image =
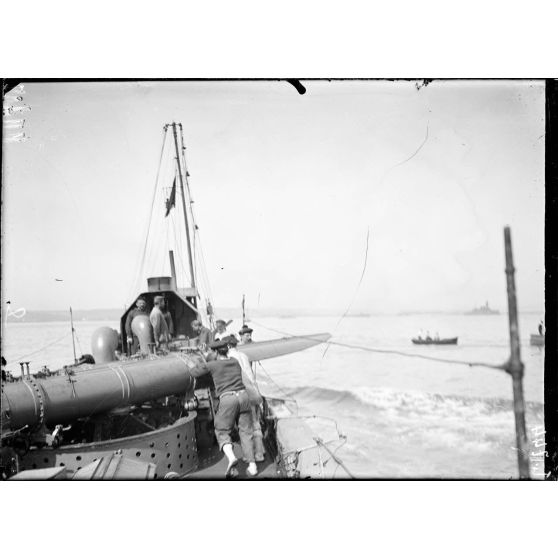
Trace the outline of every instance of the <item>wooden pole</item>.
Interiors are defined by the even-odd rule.
[[[525,408],[522,379],[523,381],[524,366],[521,361],[516,292],[511,237],[510,227],[505,227],[504,232],[506,267],[509,327],[511,352],[510,358],[506,364],[506,371],[512,376],[516,433],[516,440],[519,475],[520,479],[529,479],[529,453],[525,422]]]

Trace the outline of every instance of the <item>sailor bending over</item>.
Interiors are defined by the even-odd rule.
[[[255,457],[256,462],[264,461],[265,448],[263,442],[263,437],[260,420],[261,416],[261,408],[260,406],[263,401],[257,385],[250,361],[247,356],[236,348],[238,341],[235,336],[232,335],[224,339],[228,341],[229,347],[229,357],[235,358],[241,366],[242,372],[242,379],[250,400],[253,424],[254,434],[253,440]]]
[[[229,347],[226,339],[211,343],[210,348],[217,352],[216,360],[199,364],[189,372],[195,377],[210,373],[212,377],[219,402],[214,422],[216,435],[220,450],[223,451],[228,460],[226,478],[238,476],[238,471],[236,466],[238,461],[234,453],[231,435],[234,425],[238,423],[241,445],[245,459],[249,463],[247,471],[250,476],[254,476],[258,473],[255,461],[253,443],[253,424],[250,400],[242,380],[241,366],[237,360],[228,356]]]
[[[203,350],[207,347],[213,342],[212,332],[207,328],[202,325],[201,321],[197,319],[191,322],[191,326],[193,331],[196,336],[192,341],[199,347]]]

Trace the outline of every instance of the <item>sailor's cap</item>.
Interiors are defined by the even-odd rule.
[[[226,337],[222,339],[220,339],[213,342],[209,345],[210,349],[215,350],[223,348],[228,347],[229,344]]]
[[[253,331],[254,330],[247,325],[245,323],[240,330],[238,334],[242,335],[246,333],[252,333]]]
[[[224,324],[222,325],[226,326],[226,322],[224,320],[220,319],[219,319],[214,323],[219,324]]]
[[[227,344],[234,346],[235,346],[238,344],[238,340],[235,335],[232,335],[232,334],[228,336],[222,339],[222,340],[227,342]]]

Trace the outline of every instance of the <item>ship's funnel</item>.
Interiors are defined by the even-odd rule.
[[[131,322],[131,328],[134,335],[138,338],[141,352],[145,354],[150,354],[150,349],[149,344],[154,342],[153,337],[153,332],[149,317],[146,315],[136,315]]]
[[[92,336],[92,353],[96,364],[100,364],[115,361],[116,359],[115,352],[119,344],[118,333],[113,329],[107,326],[96,329]]]

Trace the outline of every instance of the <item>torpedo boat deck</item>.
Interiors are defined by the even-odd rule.
[[[181,125],[173,122],[164,126],[163,144],[157,178],[164,158],[166,138],[171,135],[174,140],[173,171],[170,195],[156,179],[153,200],[165,198],[164,212],[151,211],[138,278],[146,274],[144,267],[151,230],[166,230],[169,275],[147,276],[147,287],[126,304],[117,330],[107,326],[96,328],[91,337],[91,352],[78,360],[75,351],[73,317],[69,309],[75,362],[53,372],[46,366],[32,374],[28,362],[22,363],[20,376],[8,373],[2,383],[1,449],[6,458],[0,461],[0,474],[9,477],[44,469],[44,474],[80,479],[152,478],[194,478],[225,479],[228,462],[216,444],[214,422],[219,407],[217,389],[207,362],[227,356],[227,351],[217,354],[213,341],[221,322],[226,326],[233,321],[216,320],[203,258],[194,258],[199,231],[193,212]],[[267,460],[258,464],[259,474],[254,478],[326,478],[335,476],[341,465],[328,447],[333,437],[324,437],[313,431],[305,419],[291,412],[283,400],[261,394],[261,435],[268,450]],[[253,392],[260,392],[260,387],[251,373],[254,363],[304,350],[325,342],[331,337],[328,332],[244,343],[237,350],[239,357],[228,374],[237,374],[237,380]],[[240,445],[235,445],[240,479],[248,479]],[[181,288],[174,256],[177,247],[183,273]],[[225,346],[236,347],[239,341],[233,333]],[[162,251],[160,238],[155,243],[157,254]],[[242,324],[247,323],[243,301]],[[177,219],[166,219],[172,210]]]
[[[213,448],[199,453],[199,460],[200,468],[194,472],[186,475],[183,478],[187,480],[221,480],[225,478],[228,461],[215,445]],[[277,466],[275,462],[269,458],[267,454],[264,462],[258,463],[258,474],[255,478],[246,473],[247,465],[242,459],[242,451],[239,444],[235,442],[234,447],[235,454],[239,461],[237,467],[239,474],[236,478],[244,480],[247,479],[273,479],[280,478]],[[210,464],[204,466],[205,462]]]

